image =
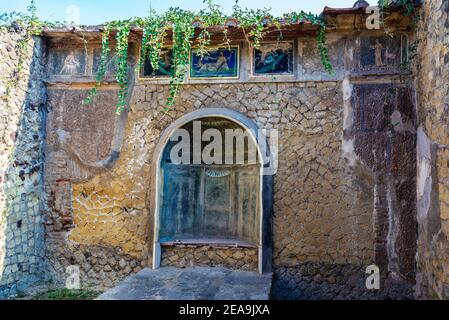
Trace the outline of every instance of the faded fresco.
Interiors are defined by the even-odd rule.
[[[159,60],[158,69],[153,68],[150,60],[148,59],[145,60],[142,70],[142,76],[147,77],[170,77],[173,73],[174,69],[173,68],[172,58],[173,50],[165,50],[161,52],[161,56]]]
[[[84,51],[78,50],[65,49],[63,50],[56,50],[51,53],[49,58],[50,64],[50,73],[54,75],[67,76],[80,76],[85,74],[86,66],[86,55]]]
[[[105,76],[108,77],[115,77],[115,75],[117,71],[117,65],[118,61],[117,56],[116,54],[110,54],[108,61],[106,62],[105,69],[106,69]],[[93,51],[93,75],[96,75],[98,71],[100,65],[101,55],[101,48],[94,48]]]
[[[262,44],[260,48],[254,49],[253,54],[253,71],[255,75],[285,74],[293,74],[293,42],[281,42],[279,43],[272,43]]]
[[[395,36],[377,37],[364,37],[360,39],[359,56],[359,62],[358,69],[363,72],[376,71],[384,71],[384,72],[400,70],[406,61],[407,59],[407,37],[399,35],[393,35]]]
[[[203,57],[192,50],[191,56],[190,69],[190,78],[237,78],[239,74],[239,47],[232,47],[230,48],[213,50]]]

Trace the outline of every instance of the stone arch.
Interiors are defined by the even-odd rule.
[[[224,108],[205,108],[187,114],[178,119],[165,129],[154,151],[151,169],[152,174],[150,192],[150,213],[153,217],[152,242],[152,251],[153,255],[152,264],[153,269],[158,269],[161,264],[161,246],[159,234],[160,229],[161,185],[161,165],[163,153],[175,131],[187,124],[196,120],[213,117],[225,119],[235,123],[248,131],[250,137],[257,147],[258,155],[262,162],[260,166],[259,203],[260,230],[258,248],[258,267],[259,273],[272,272],[272,260],[273,256],[272,251],[272,241],[273,191],[273,176],[268,175],[264,175],[264,167],[263,160],[269,152],[267,145],[267,138],[259,132],[257,125],[250,119],[244,115],[236,111]]]

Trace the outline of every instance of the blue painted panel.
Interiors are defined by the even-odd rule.
[[[220,49],[212,51],[202,57],[193,51],[192,50],[190,62],[190,78],[227,78],[231,77],[233,78],[238,77],[239,71],[239,51],[238,47],[232,47],[229,49]]]

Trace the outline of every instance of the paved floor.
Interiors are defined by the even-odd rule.
[[[139,273],[128,278],[119,285],[100,296],[97,300],[268,300],[270,293],[272,282],[272,274],[268,274],[260,275],[254,272],[248,272],[234,271],[222,268],[211,268],[195,267],[186,269],[170,268],[162,268],[158,270],[145,269]]]

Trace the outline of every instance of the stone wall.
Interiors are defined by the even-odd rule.
[[[418,131],[418,218],[419,224],[418,259],[418,286],[417,297],[427,299],[449,299],[449,293],[449,148],[449,0],[427,0],[421,11],[421,20],[418,31],[418,56],[414,59],[415,66],[418,108],[418,116],[420,127]]]
[[[321,261],[370,265],[374,260],[372,224],[372,198],[366,197],[363,187],[353,182],[354,176],[345,172],[346,167],[341,148],[343,104],[341,88],[339,82],[311,83],[269,83],[247,84],[189,85],[184,87],[171,113],[164,114],[168,86],[140,84],[135,85],[124,133],[124,141],[118,160],[113,168],[99,172],[77,160],[74,155],[89,154],[85,149],[87,138],[81,144],[71,143],[72,151],[61,146],[61,135],[65,141],[76,138],[76,131],[82,132],[85,137],[92,137],[97,127],[88,121],[79,120],[85,107],[79,105],[78,90],[49,89],[49,104],[52,110],[49,115],[48,130],[49,148],[47,166],[47,185],[60,200],[49,202],[51,218],[48,227],[48,246],[70,246],[73,241],[88,250],[89,246],[114,248],[133,258],[139,266],[151,260],[152,217],[148,211],[150,198],[149,185],[151,176],[150,165],[154,150],[162,131],[176,119],[199,108],[220,107],[239,111],[255,121],[261,128],[277,128],[280,133],[280,166],[275,182],[274,263],[276,267],[297,265],[299,261]],[[103,91],[90,112],[102,113],[110,103]],[[56,252],[63,251],[68,256],[64,261],[76,260],[76,251],[51,249],[49,253],[50,257]],[[58,116],[74,119],[78,125],[71,128]],[[114,123],[110,125],[104,135],[114,135]],[[333,201],[340,201],[341,207],[336,209]],[[62,276],[65,269],[56,267]],[[84,119],[100,117],[92,114]],[[112,90],[109,94],[112,98],[116,92]],[[64,104],[57,97],[65,97]],[[71,203],[64,202],[64,199],[72,199]],[[49,258],[53,261],[62,259]]]
[[[17,175],[26,187],[28,171],[38,180],[28,192],[36,195],[36,214],[45,216],[45,256],[51,277],[57,282],[64,283],[68,266],[80,266],[82,286],[111,287],[127,276],[151,265],[154,228],[152,206],[152,158],[163,131],[179,118],[198,109],[221,108],[237,111],[249,118],[261,129],[277,129],[279,133],[279,167],[274,180],[273,240],[274,298],[410,298],[415,274],[416,213],[415,184],[415,149],[416,123],[411,83],[398,80],[407,33],[401,32],[388,38],[381,32],[354,32],[333,33],[329,39],[336,74],[326,75],[317,56],[316,43],[311,37],[295,38],[295,75],[276,78],[251,76],[251,53],[247,44],[241,43],[241,78],[236,80],[190,80],[183,86],[174,106],[167,112],[168,80],[142,79],[134,72],[139,50],[135,42],[130,43],[130,87],[129,108],[119,117],[113,112],[117,101],[117,84],[109,77],[90,106],[82,103],[92,85],[100,45],[94,41],[86,48],[68,36],[48,38],[47,74],[43,75],[39,67],[32,75],[45,80],[48,93],[45,146],[45,170],[42,184],[43,113],[39,107],[44,100],[27,104],[25,109],[35,120],[24,136],[25,154],[19,154],[21,161],[32,155],[33,161],[13,165],[27,166],[31,163],[37,168],[30,171],[20,169]],[[235,268],[257,269],[257,253],[229,249],[222,251],[205,247],[193,251],[188,248],[181,253],[165,248],[162,263],[182,266],[194,264],[234,264]],[[374,263],[381,268],[382,286],[378,293],[368,292],[364,285],[367,275],[363,272]],[[13,209],[30,217],[26,192],[20,192],[23,201]],[[43,239],[40,220],[35,218],[35,232],[40,232],[32,239]],[[2,228],[10,232],[24,223],[16,220]],[[372,47],[377,44],[385,49],[376,60]],[[42,88],[32,81],[31,88]],[[30,101],[45,91],[38,91]]]
[[[54,181],[55,195],[67,199],[66,190],[71,194],[72,203],[65,203],[62,207],[74,214],[54,215],[50,226],[60,226],[48,235],[50,261],[58,261],[57,269],[61,275],[67,265],[83,260],[82,271],[87,274],[89,270],[97,268],[97,260],[77,258],[79,245],[85,257],[95,248],[112,248],[109,252],[119,252],[130,257],[125,261],[134,261],[138,268],[149,264],[151,260],[152,218],[148,210],[150,206],[149,185],[151,176],[150,165],[154,150],[162,131],[176,119],[199,108],[220,107],[239,111],[255,121],[261,128],[277,128],[280,134],[279,169],[275,179],[274,196],[274,264],[279,283],[295,281],[295,270],[305,264],[349,265],[343,277],[351,276],[351,270],[360,270],[375,263],[375,254],[373,222],[374,202],[374,185],[371,176],[356,166],[350,166],[342,144],[344,107],[342,84],[337,82],[285,83],[185,85],[171,113],[164,114],[168,86],[141,83],[135,85],[124,133],[124,143],[116,163],[111,169],[98,172],[92,167],[83,165],[73,157],[83,153],[83,144],[72,143],[73,152],[56,148],[49,156],[60,157],[61,161],[48,161],[48,174],[53,175],[61,168],[60,177]],[[48,132],[64,132],[63,139],[71,139],[73,130],[67,127],[54,127],[57,114],[73,115],[77,119],[84,108],[68,97],[79,95],[77,91],[50,88],[50,103],[53,107],[49,117]],[[111,272],[108,261],[98,274],[114,282],[126,273]],[[88,120],[79,122],[77,129],[87,137],[93,125]],[[108,100],[104,95],[98,99],[92,112],[102,113]],[[64,104],[53,98],[65,95]],[[364,281],[365,276],[362,272],[358,281]],[[63,193],[55,187],[63,184]],[[57,257],[62,251],[65,258]],[[113,126],[107,130],[116,131]]]
[[[366,290],[366,268],[352,264],[336,264],[316,263],[311,262],[299,264],[296,268],[277,268],[274,275],[274,281],[272,289],[272,298],[279,300],[377,300],[404,299],[413,299],[414,295],[413,286],[406,282],[389,278],[383,281],[380,290]]]
[[[46,92],[43,82],[45,63],[44,55],[45,48],[43,39],[36,38],[26,43],[26,56],[23,62],[24,69],[17,82],[11,82],[11,75],[17,70],[19,62],[18,53],[18,47],[22,34],[13,31],[9,33],[0,32],[0,56],[2,60],[0,64],[0,138],[0,298],[13,295],[27,287],[31,283],[43,277],[44,263],[44,231],[41,204],[42,184],[44,160],[43,154],[44,130],[46,110],[45,106]]]
[[[116,167],[119,171],[106,169],[102,161],[114,154],[112,142],[115,135],[115,118],[116,90],[103,90],[99,92],[93,105],[88,107],[81,104],[87,90],[63,90],[49,88],[49,96],[48,103],[50,110],[47,123],[47,138],[45,178],[45,195],[44,199],[46,224],[47,257],[50,263],[50,271],[55,279],[65,281],[67,266],[79,266],[83,285],[112,286],[124,277],[148,265],[146,258],[148,249],[145,245],[149,220],[145,208],[145,191],[147,186],[143,176],[139,187],[139,180],[132,180],[138,176],[129,174],[142,168],[135,168],[128,158],[119,157]]]
[[[222,267],[234,270],[251,271],[258,272],[258,249],[238,248],[221,248],[210,246],[179,246],[175,247],[167,247],[162,250],[161,266],[165,267],[169,266],[183,268],[198,266]]]

